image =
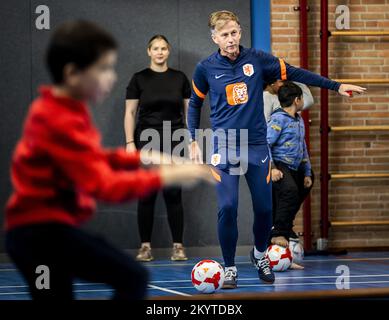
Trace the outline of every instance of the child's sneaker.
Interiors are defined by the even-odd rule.
[[[263,281],[272,284],[275,280],[275,276],[270,265],[270,263],[268,259],[267,259],[265,255],[260,259],[255,258],[254,254],[254,250],[253,248],[250,252],[250,257],[251,261],[255,267],[257,269],[259,278]]]
[[[289,241],[299,242],[299,236],[292,230],[290,233],[289,237]]]

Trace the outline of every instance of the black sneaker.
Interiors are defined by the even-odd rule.
[[[228,271],[225,271],[225,279],[223,284],[222,289],[233,289],[237,288],[237,277],[238,279],[237,271],[230,270],[226,270]]]
[[[254,250],[253,248],[250,252],[250,257],[251,261],[255,267],[257,269],[259,278],[263,281],[270,284],[274,283],[275,279],[275,276],[270,265],[270,263],[268,259],[267,259],[265,255],[260,259],[255,258],[254,254]]]

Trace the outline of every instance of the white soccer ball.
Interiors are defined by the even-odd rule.
[[[291,265],[292,261],[292,256],[291,251],[287,248],[277,245],[270,245],[267,250],[266,252],[266,256],[269,261],[273,271],[284,271],[288,269]]]
[[[303,262],[304,256],[304,249],[300,242],[298,241],[289,240],[289,248],[292,254],[292,258],[294,263],[300,264]]]
[[[213,293],[219,290],[222,286],[224,282],[225,276],[223,267],[217,262],[213,260],[202,260],[195,265],[192,270],[191,276],[192,284],[199,292],[204,293]]]

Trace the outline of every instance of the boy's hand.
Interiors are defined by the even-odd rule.
[[[338,91],[339,93],[340,94],[344,96],[350,97],[350,92],[355,92],[359,94],[361,94],[365,92],[366,90],[366,88],[350,84],[341,84]]]
[[[306,176],[304,179],[304,187],[306,188],[310,188],[312,185],[312,180],[310,176]]]
[[[129,153],[136,151],[137,149],[134,142],[131,142],[127,144],[126,147],[126,151]]]
[[[291,267],[290,265],[290,269],[295,270],[303,270],[304,268],[304,267],[296,263],[292,262]]]
[[[271,171],[272,181],[275,182],[276,182],[282,179],[283,178],[283,174],[282,171],[281,171],[277,169],[272,169]]]
[[[202,153],[200,148],[197,142],[195,141],[194,141],[189,144],[189,156],[192,161],[199,164],[203,163],[202,158]]]
[[[175,186],[192,187],[198,183],[202,181],[211,184],[217,183],[212,174],[209,166],[203,164],[185,163],[187,164],[176,165],[168,166],[170,165],[160,167],[160,173],[163,185],[166,186]]]

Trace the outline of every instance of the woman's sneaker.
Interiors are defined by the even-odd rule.
[[[225,277],[222,289],[233,289],[237,288],[237,277],[238,279],[237,271],[236,271],[229,269],[225,269]]]
[[[144,262],[148,262],[154,260],[154,258],[151,253],[151,247],[147,245],[142,245],[138,252],[138,256],[137,254],[136,259],[138,261]]]
[[[259,278],[263,281],[272,284],[275,280],[275,276],[270,265],[270,263],[268,259],[267,259],[265,255],[260,259],[255,258],[254,254],[254,250],[253,248],[250,252],[250,259],[253,264],[257,270]]]
[[[174,244],[172,252],[171,260],[174,261],[184,261],[188,260],[188,259],[185,253],[185,250],[182,244]]]

